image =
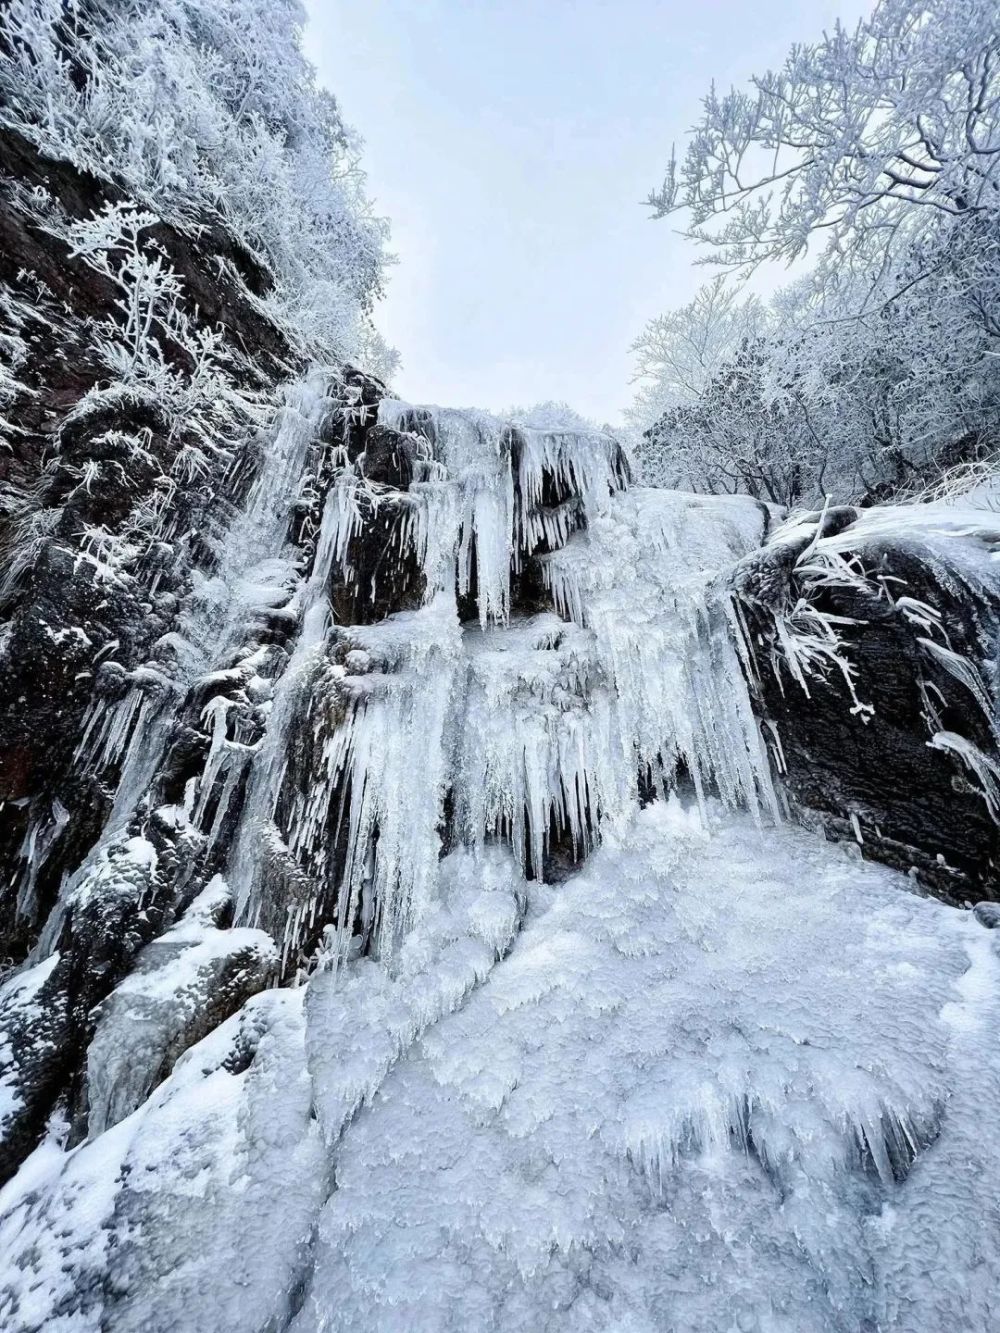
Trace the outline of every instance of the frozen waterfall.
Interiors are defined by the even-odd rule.
[[[909,879],[782,822],[780,785],[754,716],[726,572],[763,541],[769,517],[755,501],[630,487],[626,457],[611,436],[550,413],[508,419],[368,397],[356,378],[313,372],[290,391],[264,436],[237,448],[204,534],[165,513],[161,547],[184,575],[175,624],[144,666],[107,668],[75,760],[108,790],[105,827],[61,886],[33,956],[0,989],[0,1131],[18,1120],[31,1078],[26,1035],[52,1022],[86,1049],[85,1073],[0,1197],[0,1325],[13,1333],[66,1333],[633,1330],[850,1333],[995,1327],[1000,1286],[1000,959],[991,934],[971,915],[918,895]],[[74,990],[95,921],[135,927],[129,955],[95,969],[82,1006]],[[26,839],[19,901],[32,914],[56,811]]]

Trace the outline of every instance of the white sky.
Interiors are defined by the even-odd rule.
[[[713,78],[723,89],[780,62],[791,42],[814,38],[839,15],[851,23],[868,7],[859,0],[559,0],[305,0],[310,17],[305,46],[324,83],[336,93],[346,119],[363,134],[370,193],[393,226],[392,248],[399,258],[376,322],[404,359],[394,388],[410,400],[498,409],[556,398],[599,420],[615,422],[631,397],[629,346],[648,318],[687,301],[710,273],[694,264],[697,252],[664,221],[653,222],[640,202],[662,177],[672,141],[681,143]]]

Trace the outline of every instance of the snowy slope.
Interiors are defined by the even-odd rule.
[[[711,809],[707,824],[674,799],[639,814],[623,847],[599,849],[581,873],[559,886],[527,885],[527,917],[504,959],[490,963],[518,923],[517,898],[496,874],[484,900],[471,864],[455,864],[451,921],[425,932],[388,993],[370,963],[351,964],[333,993],[323,972],[304,990],[268,993],[193,1050],[142,1111],[66,1158],[44,1145],[2,1197],[5,1327],[18,1330],[282,1328],[306,1292],[292,1329],[722,1329],[989,1328],[996,1313],[1000,1062],[996,1049],[1000,972],[993,936],[971,915],[910,893],[905,879],[792,828],[759,832],[748,818]]]

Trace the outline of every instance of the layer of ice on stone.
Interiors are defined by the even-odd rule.
[[[306,1261],[316,1212],[329,1189],[329,1163],[312,1110],[312,1092],[305,1065],[303,990],[264,992],[180,1059],[173,1074],[142,1107],[111,1130],[65,1155],[54,1138],[42,1145],[0,1196],[0,1252],[21,1257],[0,1278],[0,1325],[14,1333],[92,1333],[108,1328],[136,1333],[170,1329],[227,1333],[284,1326],[292,1315],[295,1288]]]
[[[218,922],[230,907],[229,890],[218,876],[199,895],[176,925],[148,945],[138,956],[133,969],[98,1007],[95,1030],[87,1054],[88,1129],[93,1138],[135,1110],[164,1076],[178,1054],[227,1016],[219,1007],[238,1008],[250,989],[261,989],[276,961],[274,944],[266,933],[247,929],[219,929]]]
[[[334,851],[335,831],[344,828],[346,849],[339,887],[337,927],[343,948],[359,915],[376,954],[388,956],[433,900],[442,845],[440,828],[448,778],[445,734],[461,640],[453,593],[440,593],[419,611],[399,613],[374,626],[351,628],[349,636],[354,648],[336,683],[339,709],[331,708],[323,730],[318,768],[308,789],[296,795],[289,819],[288,847],[297,860],[313,866],[322,880],[332,871],[326,855]],[[361,674],[351,674],[356,662],[365,668]]]
[[[527,921],[511,953],[457,1012],[429,1028],[381,1084],[378,1098],[346,1129],[337,1156],[337,1187],[323,1211],[311,1285],[294,1333],[357,1329],[639,1329],[828,1331],[991,1327],[1000,1268],[1000,1173],[993,1148],[1000,1117],[995,1029],[1000,1012],[1000,965],[991,936],[969,915],[905,892],[906,881],[788,827],[760,834],[746,816],[699,815],[672,802],[646,808],[621,846],[600,848],[581,875],[555,888],[533,886]]]
[[[358,923],[385,955],[432,898],[448,791],[457,836],[475,848],[496,837],[509,842],[524,865],[539,875],[552,838],[565,839],[576,856],[627,823],[643,789],[667,790],[683,770],[701,794],[716,788],[728,803],[776,811],[769,773],[731,636],[726,599],[713,588],[713,578],[761,539],[762,513],[746,498],[714,501],[646,491],[625,493],[619,447],[602,432],[554,418],[505,421],[482,414],[386,401],[380,405],[379,423],[416,441],[420,465],[409,491],[395,494],[407,515],[392,541],[411,545],[426,578],[423,609],[346,632],[366,665],[359,671],[349,664],[336,688],[343,717],[332,703],[320,739],[322,758],[316,778],[297,799],[282,838],[296,864],[307,868],[317,888],[299,901],[285,931],[292,943],[314,918],[325,882],[338,878],[341,945]],[[347,463],[326,504],[336,516],[333,565],[350,581],[350,543],[387,495]],[[277,696],[264,749],[273,759],[256,759],[244,829],[266,826],[274,810],[285,744]],[[535,557],[565,624],[552,614],[510,620],[512,576]],[[455,600],[475,591],[480,625],[459,633]],[[333,864],[337,829],[347,829],[343,870]],[[262,771],[273,774],[267,803],[254,808]],[[241,919],[258,922],[260,913],[248,903]],[[422,781],[411,780],[417,755]]]
[[[610,810],[612,827],[628,818],[636,796],[636,775],[648,775],[655,787],[670,787],[680,772],[691,778],[700,799],[712,784],[728,804],[776,814],[777,807],[764,750],[751,708],[731,628],[728,594],[714,581],[761,540],[762,516],[758,508],[741,497],[693,497],[670,491],[635,490],[616,497],[560,550],[541,558],[544,579],[562,615],[593,632],[596,656],[610,684],[614,752],[628,782],[621,800]]]

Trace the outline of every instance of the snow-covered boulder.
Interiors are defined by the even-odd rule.
[[[916,874],[926,886],[958,901],[996,896],[1000,889],[1000,671],[997,664],[1000,641],[1000,523],[990,493],[972,493],[963,498],[855,511],[846,506],[793,519],[738,565],[731,579],[746,627],[759,707],[786,790],[806,816],[815,816],[826,830],[858,841],[865,854]]]
[[[137,956],[133,969],[96,1008],[96,1028],[87,1053],[88,1132],[92,1137],[100,1134],[136,1109],[171,1069],[179,1056],[241,1007],[251,994],[264,988],[278,961],[273,941],[262,931],[244,928],[220,929],[216,923],[231,912],[231,897],[222,877],[216,877],[199,895],[177,925],[146,946]]]

